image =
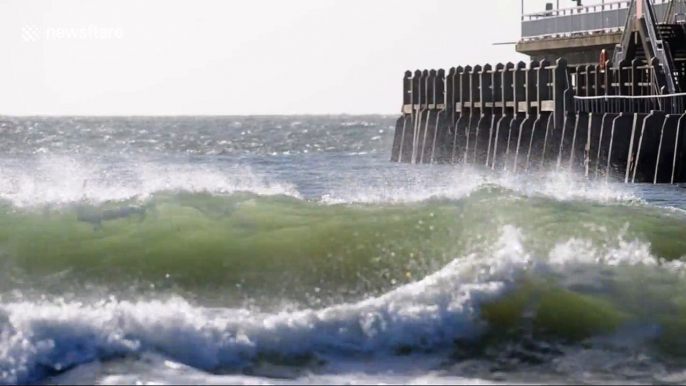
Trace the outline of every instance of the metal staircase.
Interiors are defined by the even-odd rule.
[[[686,80],[684,76],[686,68],[686,32],[681,24],[669,24],[659,23],[652,3],[648,0],[633,0],[629,12],[621,42],[615,52],[614,63],[618,64],[624,61],[637,59],[649,63],[658,60],[662,71],[654,71],[654,78],[657,94],[673,94],[681,92],[686,86]],[[672,21],[673,7],[671,3],[664,20]],[[642,9],[642,13],[637,17],[637,9]]]
[[[686,90],[686,30],[684,24],[660,24],[658,27],[659,34],[668,57],[672,64],[672,75],[677,89],[682,91]]]

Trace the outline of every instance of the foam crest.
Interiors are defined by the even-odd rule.
[[[239,366],[261,354],[292,355],[329,352],[337,354],[384,354],[402,347],[433,349],[451,345],[456,338],[468,339],[477,337],[485,326],[479,320],[479,306],[496,298],[514,281],[517,273],[528,266],[530,258],[523,253],[516,230],[510,228],[503,233],[497,250],[489,256],[473,255],[454,261],[433,275],[380,296],[354,304],[344,304],[325,309],[263,314],[245,310],[225,310],[194,307],[183,300],[129,302],[110,300],[97,304],[16,302],[0,306],[0,312],[5,315],[0,336],[0,380],[9,383],[31,381],[41,377],[40,368],[64,369],[99,359],[141,351],[157,351],[181,363],[205,370]]]
[[[396,174],[382,175],[378,178],[361,181],[354,179],[341,184],[341,188],[335,189],[322,197],[323,202],[329,204],[360,203],[365,204],[394,203],[405,203],[420,202],[437,198],[442,198],[458,200],[468,196],[487,183],[487,176],[480,174],[470,167],[465,167],[446,169],[421,169],[404,173],[395,170]]]
[[[273,182],[255,172],[250,167],[236,167],[227,171],[205,165],[171,164],[166,165],[146,162],[106,165],[82,162],[69,157],[55,155],[46,155],[39,158],[34,165],[16,164],[5,164],[0,169],[0,197],[22,207],[37,205],[70,203],[85,200],[97,203],[113,200],[123,200],[133,198],[144,198],[156,192],[167,190],[178,191],[220,193],[249,192],[261,195],[288,195],[296,197],[301,196],[292,185]]]
[[[663,258],[657,257],[651,251],[652,247],[649,242],[634,239],[627,241],[628,224],[616,234],[612,234],[603,227],[591,227],[598,234],[602,236],[602,241],[574,237],[555,245],[550,252],[548,258],[548,264],[557,267],[564,267],[584,265],[599,265],[611,267],[624,266],[634,267],[638,266],[659,268],[674,273],[686,273],[686,255],[682,259],[669,261]]]
[[[401,203],[418,202],[434,199],[445,199],[458,200],[469,196],[479,190],[491,188],[505,189],[517,195],[529,197],[546,197],[561,201],[583,200],[601,202],[633,202],[642,201],[639,194],[626,185],[604,182],[590,182],[583,177],[567,171],[531,173],[527,174],[517,174],[505,172],[497,173],[464,165],[452,168],[425,168],[416,172],[375,179],[378,183],[370,185],[368,181],[350,181],[341,188],[333,191],[323,197],[324,202],[330,204],[355,203]]]
[[[618,266],[622,265],[631,266],[641,265],[650,266],[656,266],[660,262],[650,253],[650,244],[636,240],[631,241],[627,241],[618,235],[617,246],[608,248],[600,248],[590,240],[573,238],[563,243],[556,245],[550,253],[550,262],[557,265],[584,264],[596,264],[608,266]]]
[[[151,376],[129,375],[106,376],[101,383],[105,385],[117,385],[128,384],[135,385],[150,382],[154,384],[194,384],[245,385],[340,385],[353,384],[376,385],[430,385],[434,384],[445,385],[493,385],[504,384],[511,385],[514,383],[495,383],[479,379],[448,376],[441,374],[430,374],[419,376],[385,375],[373,375],[362,373],[350,373],[343,375],[311,375],[294,379],[278,379],[239,375],[229,376],[215,376],[209,377],[205,374],[183,374],[164,372]]]
[[[249,167],[233,166],[222,168],[198,164],[168,164],[145,161],[128,161],[124,163],[89,162],[62,155],[44,154],[24,163],[5,161],[0,169],[0,198],[9,200],[19,206],[41,205],[89,200],[98,203],[111,200],[122,200],[137,197],[146,197],[156,192],[166,190],[219,193],[227,194],[242,191],[263,195],[286,195],[302,198],[293,183],[275,181],[266,174]],[[507,172],[497,173],[469,166],[447,167],[425,167],[413,164],[413,169],[390,169],[373,179],[373,171],[337,178],[334,187],[321,197],[321,201],[328,204],[361,203],[367,204],[420,202],[432,199],[460,200],[484,189],[501,188],[515,195],[531,197],[547,197],[562,201],[583,200],[606,202],[629,202],[641,200],[636,192],[624,185],[601,182],[588,182],[584,178],[564,171],[521,175],[515,175]]]
[[[628,202],[641,201],[640,195],[628,185],[602,181],[588,181],[584,176],[567,171],[558,171],[554,172],[537,172],[519,176],[511,173],[502,174],[496,179],[496,184],[528,196],[546,196],[561,201],[584,200],[602,202]]]

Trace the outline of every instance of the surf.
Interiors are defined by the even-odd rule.
[[[0,383],[63,382],[79,378],[115,382],[140,367],[174,372],[170,379],[197,379],[199,375],[244,381],[293,382],[306,379],[327,380],[337,373],[378,374],[374,379],[410,379],[417,374],[390,365],[404,360],[415,363],[414,371],[444,379],[498,381],[493,373],[571,366],[574,360],[601,353],[622,370],[635,366],[630,352],[645,352],[655,366],[676,361],[683,355],[683,287],[686,211],[648,203],[639,188],[589,182],[564,172],[514,178],[470,168],[427,167],[417,173],[395,165],[383,178],[369,178],[362,183],[354,172],[316,192],[250,167],[164,164],[148,161],[115,167],[68,158],[41,155],[35,169],[1,168],[4,176],[0,210]],[[588,372],[600,375],[603,370],[584,360]],[[398,378],[380,376],[389,365]],[[369,359],[369,368],[361,365],[358,358]]]
[[[672,316],[672,302],[681,298],[683,284],[678,279],[683,266],[664,264],[647,252],[637,260],[633,244],[596,254],[604,256],[621,256],[616,260],[578,262],[567,257],[575,253],[589,253],[573,241],[559,244],[546,258],[538,257],[526,248],[522,231],[512,225],[501,228],[495,243],[485,250],[456,258],[439,270],[415,282],[404,284],[379,296],[372,296],[360,301],[319,308],[264,313],[258,310],[203,307],[178,297],[156,300],[120,300],[112,298],[95,302],[69,301],[63,299],[5,300],[0,308],[3,354],[0,358],[0,371],[5,382],[32,382],[93,361],[108,361],[143,353],[154,353],[181,364],[213,373],[240,372],[264,362],[296,367],[324,366],[334,358],[365,355],[375,357],[441,353],[481,352],[487,357],[499,358],[491,349],[509,347],[509,355],[538,355],[543,362],[555,358],[555,350],[541,348],[559,346],[560,353],[573,348],[575,343],[599,341],[599,347],[620,343],[623,330],[631,327],[651,331],[644,339],[666,353],[676,348],[684,329]],[[633,287],[629,281],[639,278],[651,284],[628,305],[624,298]],[[587,288],[571,282],[588,275],[595,276],[593,282],[604,288]],[[532,352],[510,347],[527,341],[539,342],[540,347]],[[651,310],[636,309],[635,304],[654,304]],[[670,287],[668,292],[657,288],[660,281]],[[635,303],[651,299],[652,303]]]

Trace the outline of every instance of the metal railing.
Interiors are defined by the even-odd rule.
[[[676,93],[678,94],[658,95],[639,95],[635,96],[625,95],[578,96],[574,96],[575,108],[577,112],[602,114],[607,113],[642,113],[646,114],[652,111],[660,111],[669,114],[683,114],[686,106],[686,93]]]
[[[666,9],[666,12],[664,16],[663,22],[667,24],[682,23],[686,22],[686,2],[683,0],[677,0],[669,3]]]
[[[621,0],[598,4],[526,14],[522,16],[522,40],[531,40],[555,37],[565,37],[601,33],[623,32],[631,4],[631,0]],[[652,0],[658,20],[665,20],[666,13],[670,8],[671,0]],[[681,6],[669,11],[684,14],[683,2],[679,1]]]

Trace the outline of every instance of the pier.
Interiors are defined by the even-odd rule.
[[[497,170],[520,172],[543,170],[573,170],[593,180],[610,180],[631,183],[673,184],[686,182],[686,39],[681,1],[664,1],[634,0],[561,10],[549,10],[534,23],[529,15],[523,16],[522,37],[516,49],[531,55],[529,62],[467,65],[443,70],[419,70],[406,72],[403,81],[402,115],[397,122],[391,161],[419,164],[447,163],[480,165]],[[588,20],[600,20],[590,9],[594,7],[604,13],[613,8],[615,17],[593,24]],[[564,44],[570,39],[583,39],[579,47]],[[586,61],[598,54],[593,62]]]

